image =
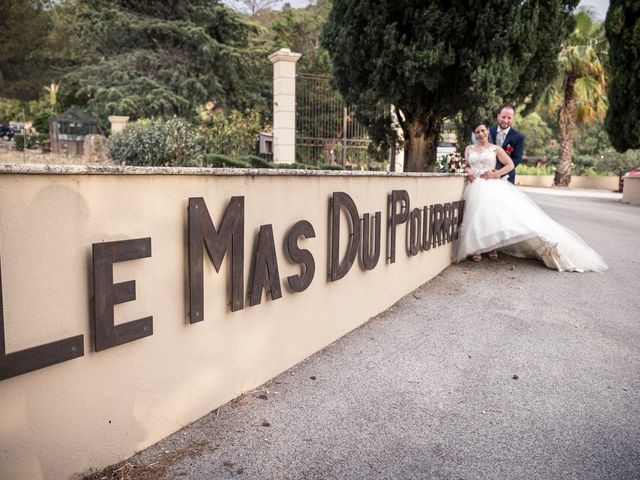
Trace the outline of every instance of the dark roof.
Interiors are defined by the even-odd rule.
[[[96,120],[87,112],[83,111],[76,107],[72,107],[72,108],[64,112],[50,121],[55,121],[59,123],[74,123],[93,124],[97,124]]]

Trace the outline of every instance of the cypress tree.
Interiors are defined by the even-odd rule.
[[[609,57],[611,73],[611,78],[607,92],[609,106],[605,120],[605,128],[609,136],[612,146],[619,152],[624,152],[629,149],[640,149],[640,3],[636,0],[611,0],[605,23],[606,36],[609,42]]]
[[[44,52],[48,36],[52,27],[50,2],[43,0],[4,0],[0,5],[0,97],[27,99],[36,98],[41,92],[43,82],[50,81],[47,75],[51,72],[47,68]]]
[[[532,2],[516,0],[486,0],[482,2],[467,0],[436,1],[400,0],[335,0],[325,29],[324,42],[332,57],[336,84],[347,101],[357,107],[361,121],[369,127],[377,141],[394,140],[388,106],[392,104],[403,113],[398,117],[405,141],[405,170],[417,171],[433,168],[438,140],[444,118],[462,115],[469,123],[472,116],[492,114],[502,101],[533,103],[557,72],[557,57],[562,41],[573,27],[572,11],[577,6],[578,0],[551,0]]]

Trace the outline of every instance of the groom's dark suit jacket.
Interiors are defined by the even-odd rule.
[[[524,135],[520,133],[511,127],[506,137],[502,148],[508,153],[516,167],[521,163],[525,145],[525,140]],[[494,125],[489,130],[489,139],[490,143],[495,144],[495,140],[497,135],[498,126]],[[508,173],[508,180],[513,184],[515,184],[515,169]],[[503,164],[499,161],[497,161],[496,169],[502,168]]]

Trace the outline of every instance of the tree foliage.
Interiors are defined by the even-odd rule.
[[[606,34],[609,42],[609,58],[612,78],[607,91],[609,106],[605,122],[605,127],[610,137],[611,142],[615,149],[622,152],[632,148],[636,149],[640,148],[640,3],[636,0],[611,0],[605,23]]]
[[[608,150],[612,150],[608,134],[604,128],[604,123],[603,119],[599,119],[586,125],[577,125],[574,137],[574,158],[584,155],[596,155]]]
[[[66,102],[84,104],[95,116],[126,115],[134,118],[177,115],[189,118],[195,118],[199,106],[210,100],[221,106],[230,108],[267,107],[270,90],[270,68],[266,52],[251,44],[252,26],[239,15],[215,0],[175,0],[171,2],[135,0],[67,0],[66,7],[71,20],[69,31],[80,43],[83,54],[80,65],[68,74],[62,81],[67,93]]]
[[[22,111],[22,105],[20,101],[16,99],[0,97],[0,120],[16,120],[21,117]]]
[[[554,137],[553,133],[543,118],[538,113],[533,112],[525,116],[520,115],[523,113],[519,110],[513,125],[518,131],[525,135],[526,141],[526,157],[550,157],[556,155],[558,150],[557,142]]]
[[[39,0],[4,0],[0,7],[0,89],[3,97],[12,98],[28,99],[37,94],[48,71],[45,50],[49,34],[52,28],[51,6],[49,1]]]
[[[229,0],[227,3],[235,10],[241,12],[246,13],[252,17],[261,12],[267,10],[271,10],[275,6],[280,3],[280,0]]]
[[[640,149],[636,150],[630,149],[622,153],[616,151],[612,149],[607,151],[602,152],[601,159],[595,163],[596,168],[602,171],[612,172],[616,175],[621,176],[640,165]]]
[[[234,110],[226,113],[218,110],[212,112],[208,115],[200,131],[201,136],[208,152],[236,157],[242,155],[255,155],[258,138],[261,128],[259,111],[251,110],[244,114]]]
[[[537,2],[490,0],[482,2],[454,0],[448,2],[400,0],[335,0],[325,31],[324,42],[331,55],[337,84],[345,99],[358,107],[359,115],[374,133],[378,141],[393,137],[390,114],[379,119],[380,112],[391,103],[403,112],[399,119],[404,135],[408,157],[404,167],[413,170],[424,170],[427,165],[432,166],[443,119],[462,112],[467,123],[472,116],[494,110],[503,100],[515,102],[533,102],[556,72],[556,59],[561,43],[573,26],[571,12],[577,4],[577,0],[552,0]]]
[[[298,71],[302,72],[320,74],[327,74],[331,72],[331,63],[328,52],[321,45],[322,31],[331,10],[331,0],[319,0],[318,2],[303,9],[294,9],[286,6],[271,25],[270,29],[273,33],[273,44],[275,49],[288,48],[295,52],[303,54],[297,66]]]
[[[607,108],[605,93],[607,81],[605,62],[607,45],[602,25],[593,20],[589,11],[581,11],[576,14],[576,28],[564,43],[559,56],[561,71],[556,81],[548,86],[541,97],[540,108],[552,112],[557,112],[557,123],[560,149],[560,153],[553,185],[568,186],[571,176],[576,125],[587,125],[604,118]]]

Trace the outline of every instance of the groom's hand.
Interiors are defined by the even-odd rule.
[[[467,166],[464,170],[466,174],[466,178],[469,183],[473,183],[474,179],[475,181],[475,176],[473,173],[472,169],[468,167]]]
[[[500,178],[500,176],[495,169],[492,169],[481,174],[481,178],[486,179],[495,179]]]

